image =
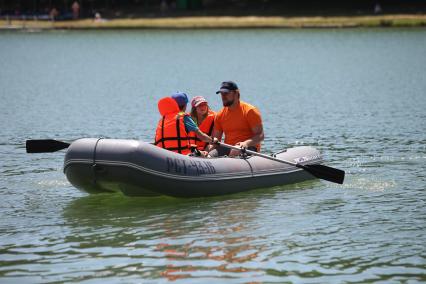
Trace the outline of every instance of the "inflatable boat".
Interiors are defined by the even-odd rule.
[[[89,193],[102,192],[115,192],[119,191],[130,196],[146,196],[165,195],[177,197],[200,197],[221,195],[241,192],[259,188],[264,188],[300,182],[316,178],[310,172],[304,169],[304,165],[319,165],[322,161],[319,151],[312,147],[304,146],[287,149],[269,156],[247,156],[235,158],[224,157],[216,158],[203,158],[183,155],[165,150],[146,142],[134,140],[90,138],[83,138],[61,148],[68,146],[64,162],[64,172],[71,185]],[[291,161],[286,163],[282,163],[276,160]]]

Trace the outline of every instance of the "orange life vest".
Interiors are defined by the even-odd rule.
[[[209,136],[211,136],[212,131],[214,127],[215,112],[209,110],[208,114],[201,124],[200,123],[199,128],[201,131]],[[200,150],[204,150],[208,143],[203,141],[202,141],[197,137],[195,132],[190,132],[189,134],[190,140],[190,144],[195,145],[193,144],[197,145],[197,149]]]
[[[158,108],[160,113],[162,117],[159,121],[157,126],[155,140],[155,145],[162,148],[185,155],[190,153],[190,145],[187,132],[186,133],[184,122],[184,117],[188,114],[181,113],[177,104],[175,100],[169,97],[167,97],[160,100],[158,104]]]

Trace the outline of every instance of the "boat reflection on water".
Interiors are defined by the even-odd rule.
[[[152,197],[146,198],[126,197],[121,194],[106,194],[90,195],[74,201],[63,211],[70,231],[64,240],[73,245],[69,253],[78,255],[82,264],[95,256],[99,262],[104,264],[100,271],[111,271],[111,261],[117,262],[114,266],[114,274],[129,276],[136,275],[148,278],[166,278],[170,280],[197,277],[197,275],[213,275],[220,273],[221,277],[228,277],[236,273],[259,273],[259,268],[250,267],[250,262],[259,257],[268,250],[268,246],[264,241],[270,233],[262,230],[262,224],[258,216],[266,213],[258,210],[263,202],[272,202],[282,190],[282,187],[278,187],[227,196],[209,198],[181,199],[166,197]],[[318,181],[313,181],[302,184],[286,186],[285,191],[303,187],[315,185]]]

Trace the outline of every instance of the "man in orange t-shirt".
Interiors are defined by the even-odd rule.
[[[240,100],[240,93],[238,87],[234,81],[226,81],[221,84],[220,90],[215,93],[219,94],[220,92],[224,107],[217,113],[214,123],[214,129],[212,133],[212,137],[216,137],[220,142],[224,133],[225,135],[225,143],[258,152],[260,149],[260,144],[264,139],[264,135],[261,114],[257,108]],[[219,147],[212,145],[209,154],[213,157],[227,155],[232,157],[240,154],[239,150],[230,149],[223,147]]]

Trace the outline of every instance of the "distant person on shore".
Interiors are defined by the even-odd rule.
[[[261,114],[257,108],[240,100],[240,92],[236,83],[232,81],[226,81],[221,84],[220,89],[215,93],[220,95],[224,106],[217,114],[214,123],[214,129],[211,137],[217,138],[220,142],[224,133],[225,136],[225,143],[258,152],[260,151],[260,144],[264,139],[264,135]],[[231,157],[239,155],[241,151],[218,146],[216,144],[209,147],[209,155],[212,157],[222,156],[227,155]]]
[[[209,136],[211,136],[214,126],[215,112],[210,109],[207,100],[202,96],[196,96],[191,99],[191,110],[190,114],[192,119],[197,125],[201,131]],[[209,143],[200,140],[197,136],[195,132],[189,132],[191,145],[197,145],[197,149],[201,151],[205,151]]]
[[[380,14],[382,12],[382,8],[380,4],[380,3],[377,2],[374,7],[374,14]]]
[[[158,104],[158,108],[162,117],[159,121],[157,126],[155,138],[155,145],[162,148],[185,155],[190,154],[191,152],[191,147],[189,139],[189,132],[195,132],[197,137],[202,141],[209,142],[215,142],[215,140],[201,131],[189,115],[185,113],[186,107],[188,102],[188,98],[186,94],[181,92],[176,92],[170,97],[161,98]],[[207,156],[207,152],[204,152],[199,155]]]
[[[102,18],[100,13],[98,12],[96,12],[94,18],[94,22],[100,23],[98,22],[103,22],[106,20],[102,19]]]
[[[162,14],[165,14],[167,12],[169,7],[168,8],[168,4],[166,0],[162,0],[160,6],[160,10]]]
[[[55,8],[57,7],[54,7],[50,10],[49,15],[51,21],[55,21],[59,15],[59,11]]]
[[[80,14],[80,4],[76,1],[74,1],[71,7],[72,11],[73,19],[75,20],[79,18]]]

